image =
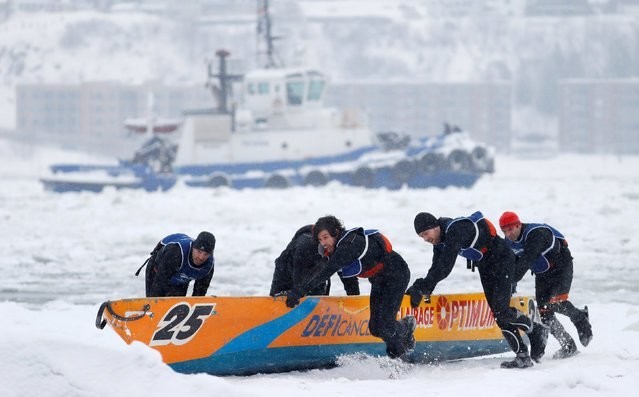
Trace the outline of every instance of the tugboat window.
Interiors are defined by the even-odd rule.
[[[269,83],[263,82],[262,82],[258,84],[258,92],[260,95],[264,95],[269,93]]]
[[[308,101],[316,101],[320,100],[323,90],[325,82],[321,80],[311,80],[309,84]]]
[[[300,81],[301,82],[288,82],[286,86],[287,88],[287,100],[289,105],[301,105],[304,93],[304,82]]]

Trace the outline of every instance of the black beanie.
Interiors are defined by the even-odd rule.
[[[431,214],[425,212],[421,212],[417,214],[414,220],[414,225],[416,233],[419,234],[424,231],[439,226],[438,220]]]
[[[206,252],[212,254],[215,247],[215,243],[216,241],[214,236],[211,232],[203,231],[197,237],[193,243],[192,247]]]

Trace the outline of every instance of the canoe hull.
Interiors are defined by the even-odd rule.
[[[385,344],[368,331],[369,296],[319,297],[305,297],[295,309],[287,308],[282,298],[262,297],[187,297],[127,299],[105,302],[99,310],[96,325],[101,328],[108,324],[128,343],[138,341],[158,350],[166,363],[178,372],[189,373],[208,373],[218,375],[241,375],[329,367],[335,364],[338,357],[346,354],[363,353],[375,356],[385,354]],[[417,309],[410,308],[409,297],[403,300],[398,318],[413,314],[417,320],[415,335],[417,343],[414,352],[405,358],[408,362],[428,362],[459,359],[509,351],[482,293],[431,296],[430,303],[424,303]],[[510,304],[522,312],[534,314],[535,304],[531,297],[514,297]]]

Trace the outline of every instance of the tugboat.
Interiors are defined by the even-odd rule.
[[[284,68],[275,61],[271,21],[268,10],[268,1],[264,1],[260,20],[268,57],[265,68],[252,71],[243,76],[228,74],[227,67],[228,50],[217,50],[219,72],[214,74],[210,63],[207,86],[212,87],[218,108],[185,112],[185,120],[174,169],[179,175],[183,175],[186,184],[193,187],[278,188],[300,185],[320,186],[334,180],[344,184],[375,188],[421,187],[457,185],[470,186],[484,173],[494,171],[494,163],[489,149],[472,141],[461,129],[447,125],[444,133],[436,137],[425,137],[412,141],[395,133],[373,134],[362,114],[325,107],[322,102],[328,86],[328,77],[313,68]],[[233,83],[241,80],[238,98],[231,96]]]
[[[130,161],[122,161],[115,167],[66,165],[55,165],[50,168],[55,173],[84,173],[98,170],[112,176],[133,175],[134,181],[105,183],[62,184],[51,179],[41,179],[46,186],[55,191],[76,190],[100,190],[105,186],[144,188],[148,190],[169,189],[178,177],[191,187],[270,188],[285,188],[291,186],[322,186],[332,181],[361,187],[398,189],[404,186],[415,188],[456,186],[471,187],[483,174],[495,171],[492,150],[473,141],[468,134],[457,127],[446,124],[441,135],[415,139],[392,132],[373,134],[364,115],[355,111],[344,111],[324,106],[323,100],[328,87],[328,78],[315,68],[285,67],[276,60],[268,0],[264,0],[258,22],[267,49],[265,67],[241,75],[228,73],[229,50],[216,51],[218,69],[215,73],[213,62],[209,63],[207,87],[211,88],[217,107],[185,111],[177,146],[156,136]]]

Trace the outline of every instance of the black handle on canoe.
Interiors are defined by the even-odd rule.
[[[106,320],[103,319],[103,313],[105,309],[107,310],[112,317],[120,321],[134,321],[143,318],[147,313],[150,308],[150,304],[145,304],[142,309],[143,313],[136,315],[128,317],[124,317],[119,315],[113,311],[110,301],[105,301],[100,307],[97,314],[96,321],[96,327],[100,329],[104,328],[106,324]]]
[[[103,302],[100,307],[97,314],[95,324],[98,329],[103,329],[106,325],[106,320],[103,319],[103,314],[105,307],[109,304],[108,300],[107,302]]]

